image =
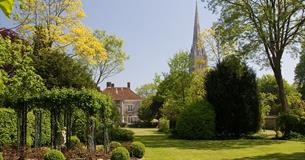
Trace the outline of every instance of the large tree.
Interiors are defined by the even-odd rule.
[[[279,90],[279,95],[283,112],[289,110],[282,74],[282,56],[288,51],[289,47],[294,48],[303,41],[305,26],[305,10],[304,1],[300,0],[221,0],[205,0],[208,2],[208,6],[215,11],[220,8],[221,12],[221,18],[229,39],[230,38],[236,39],[239,43],[241,48],[246,53],[252,52],[258,57],[266,59],[268,63],[267,63],[273,70]]]
[[[170,72],[165,74],[164,75],[164,80],[159,84],[157,93],[153,100],[152,105],[156,105],[162,103],[163,103],[162,110],[163,114],[169,119],[171,124],[171,128],[175,128],[176,121],[179,116],[181,112],[185,107],[187,105],[191,103],[196,102],[203,99],[205,94],[204,83],[204,70],[197,70],[192,73],[188,72],[191,65],[191,60],[189,56],[188,52],[180,51],[171,58],[168,64],[170,68]]]
[[[14,0],[1,0],[0,3],[0,8],[4,14],[8,17],[9,17],[11,13],[13,8]]]
[[[16,6],[16,12],[14,12],[13,18],[19,25],[16,30],[29,40],[32,39],[32,44],[33,42],[35,52],[39,52],[41,50],[58,49],[65,48],[72,45],[78,56],[87,59],[91,63],[96,63],[96,58],[105,60],[107,57],[104,47],[93,34],[91,30],[82,23],[82,20],[85,15],[83,9],[81,0],[19,0]]]
[[[207,99],[215,108],[216,117],[215,119],[216,127],[216,131],[219,137],[223,138],[226,137],[236,138],[246,134],[258,131],[260,122],[260,118],[259,101],[256,80],[256,75],[254,71],[234,56],[230,56],[225,58],[223,62],[219,63],[215,68],[207,74],[206,83]]]
[[[123,44],[124,44],[123,40],[118,37],[114,35],[108,35],[105,31],[97,30],[94,33],[94,35],[98,40],[104,47],[107,53],[107,58],[106,60],[102,58],[96,58],[95,61],[97,62],[91,65],[91,69],[93,73],[94,79],[97,85],[101,84],[104,80],[119,73],[124,70],[124,62],[129,58],[123,50]]]
[[[34,54],[32,56],[33,61],[33,65],[36,70],[35,72],[43,78],[45,84],[48,89],[56,88],[79,88],[77,89],[86,88],[94,88],[97,86],[94,82],[87,66],[79,61],[70,57],[65,54],[65,52],[61,52],[58,50],[50,52],[46,53]]]
[[[295,81],[298,87],[299,92],[302,94],[302,97],[305,101],[305,54],[302,54],[301,58],[300,56],[300,61],[297,65],[295,69]]]

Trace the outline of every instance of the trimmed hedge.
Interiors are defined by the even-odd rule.
[[[131,157],[142,158],[144,156],[145,152],[145,145],[143,143],[139,142],[134,142],[131,144],[130,151],[130,155]]]
[[[110,148],[111,151],[117,148],[122,146],[121,143],[114,141],[113,141],[109,144]]]
[[[16,143],[17,139],[17,120],[15,111],[11,109],[4,108],[0,108],[0,141],[1,151],[3,146],[6,144],[12,144]]]
[[[169,131],[169,120],[165,119],[166,118],[161,118],[160,121],[160,123],[158,131],[161,132],[168,133]]]
[[[186,108],[181,114],[177,121],[176,132],[177,135],[173,135],[178,137],[179,138],[192,140],[193,139],[214,139],[215,135],[215,115],[214,110],[211,104],[210,104],[206,101],[201,101],[203,102],[198,102],[186,107]]]
[[[53,150],[50,150],[44,155],[43,160],[64,160],[66,159],[62,152],[61,152],[57,150],[51,149]]]
[[[2,150],[2,146],[6,144],[15,144],[17,141],[17,116],[16,112],[12,109],[6,108],[0,108],[0,150]],[[42,125],[41,145],[46,145],[50,143],[50,121],[49,114],[47,111],[43,111]],[[29,112],[28,115],[27,137],[27,146],[32,146],[35,134],[34,126],[35,122],[35,117],[33,113],[34,112]]]
[[[130,160],[130,158],[129,153],[127,149],[123,147],[119,147],[117,148],[113,151],[111,156],[111,160]]]
[[[134,132],[133,132],[130,130],[119,128],[114,128],[116,129],[112,129],[111,134],[111,139],[115,141],[132,141],[134,138]]]

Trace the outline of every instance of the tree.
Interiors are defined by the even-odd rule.
[[[31,43],[35,46],[33,51],[37,52],[53,49],[58,49],[65,48],[68,46],[73,45],[75,52],[77,56],[87,59],[91,63],[96,63],[96,59],[101,59],[105,60],[107,57],[105,50],[102,45],[97,38],[93,36],[92,31],[81,22],[85,14],[82,8],[82,4],[81,0],[60,0],[56,1],[42,0],[20,0],[13,18],[16,22],[20,24],[18,30],[23,36],[30,37],[26,39],[32,39]]]
[[[170,68],[170,72],[168,74],[164,74],[164,79],[160,84],[158,88],[158,92],[157,95],[161,97],[164,101],[163,103],[162,113],[170,120],[171,128],[174,129],[176,124],[176,121],[180,113],[185,106],[189,95],[188,92],[190,86],[190,82],[192,77],[190,73],[189,74],[189,69],[191,65],[191,61],[188,55],[188,52],[181,51],[174,55],[174,56],[169,62],[168,64]]]
[[[300,58],[300,62],[297,65],[295,69],[295,81],[297,85],[299,91],[302,95],[303,100],[305,100],[305,54],[302,54]]]
[[[269,115],[278,115],[280,110],[281,102],[280,104],[280,99],[277,93],[278,93],[278,89],[275,77],[272,75],[265,75],[260,78],[258,78],[257,83],[259,92],[261,99],[263,109],[264,108],[269,108]],[[291,109],[292,108],[298,108],[302,102],[301,96],[294,85],[290,85],[287,81],[284,80],[284,86],[287,96],[288,103]]]
[[[9,17],[12,11],[14,3],[14,0],[3,0],[1,1],[0,2],[0,8],[4,14],[8,17]]]
[[[124,62],[129,58],[123,50],[123,40],[114,35],[108,35],[105,31],[97,30],[94,33],[94,35],[98,40],[104,47],[106,52],[107,52],[107,58],[106,60],[102,58],[101,59],[97,58],[95,63],[91,65],[91,69],[93,73],[94,77],[94,79],[97,85],[101,84],[104,80],[119,73],[124,70]]]
[[[281,102],[282,110],[287,111],[289,110],[281,69],[282,69],[281,65],[283,54],[287,52],[289,47],[296,49],[298,44],[302,43],[305,31],[305,9],[303,1],[287,0],[283,1],[279,0],[262,1],[256,0],[207,0],[209,7],[215,11],[220,8],[221,12],[221,17],[225,30],[228,34],[228,38],[232,39],[236,39],[244,53],[254,53],[258,57],[266,59],[270,63],[266,63],[272,68],[279,90],[279,97]]]
[[[36,69],[36,73],[42,77],[47,88],[51,89],[55,87],[60,88],[79,88],[77,89],[86,88],[94,88],[97,86],[94,82],[87,66],[81,62],[68,56],[63,52],[57,50],[52,52],[44,53],[40,52],[40,54],[33,54],[32,57],[33,61],[33,65]]]
[[[161,117],[161,111],[160,109],[162,108],[164,101],[164,100],[160,95],[159,96],[160,92],[158,94],[158,88],[160,84],[161,82],[162,84],[161,76],[157,74],[156,73],[154,80],[154,82],[152,83],[145,84],[137,88],[136,89],[136,93],[143,98],[143,101],[140,109],[139,110],[139,118],[144,121],[147,122],[149,122],[155,118],[159,120]]]
[[[216,131],[217,135],[221,138],[237,138],[243,135],[251,133],[258,131],[260,124],[260,114],[258,93],[257,89],[256,80],[256,76],[255,72],[237,58],[234,56],[230,56],[226,58],[225,57],[224,61],[217,65],[216,68],[211,71],[207,74],[206,83],[207,99],[215,108],[215,112],[216,116],[215,120],[216,126]]]
[[[18,150],[22,160],[24,157],[24,150],[27,142],[26,138],[27,132],[27,113],[31,106],[31,98],[44,91],[45,87],[41,78],[41,77],[34,72],[34,68],[30,65],[32,60],[29,56],[32,51],[30,47],[26,45],[21,41],[17,39],[14,43],[9,39],[3,39],[1,36],[0,41],[0,62],[2,62],[0,65],[0,72],[4,78],[5,89],[1,97],[3,97],[6,107],[11,107],[15,109],[17,113],[17,127],[19,140],[18,145]]]
[[[210,28],[206,29],[201,33],[203,38],[203,43],[205,50],[211,59],[211,61],[214,61],[216,65],[217,64],[220,63],[225,57],[231,54],[236,50],[236,46],[232,40],[230,41],[229,42],[226,38],[225,40],[221,34],[223,33],[223,29],[222,25],[214,24],[214,26]]]
[[[143,101],[140,108],[139,107],[138,114],[139,118],[145,122],[146,123],[148,123],[152,121],[155,117],[156,113],[154,113],[152,109],[151,109],[153,101],[152,98],[154,97],[150,96],[152,97],[149,97],[143,100]]]
[[[138,95],[143,98],[146,98],[151,97],[155,95],[156,95],[158,86],[156,85],[158,84],[152,83],[148,83],[136,88],[136,91],[137,95]]]

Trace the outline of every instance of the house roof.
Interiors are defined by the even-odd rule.
[[[105,88],[102,92],[111,96],[113,100],[117,101],[118,100],[141,100],[143,99],[139,96],[129,88],[127,87],[109,87]]]

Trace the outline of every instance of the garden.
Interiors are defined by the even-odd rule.
[[[124,122],[123,109],[113,97],[102,92],[100,86],[108,78],[121,72],[124,68],[124,62],[129,58],[124,50],[123,40],[115,35],[110,35],[105,31],[97,29],[93,31],[84,23],[85,14],[81,0],[0,0],[0,8],[7,18],[11,19],[16,25],[12,27],[0,27],[0,159],[71,160],[77,159],[96,160],[100,159],[123,160],[149,159],[153,160],[206,159],[254,160],[259,159],[274,160],[305,159],[305,27],[305,6],[303,1],[260,1],[208,0],[204,1],[208,9],[220,16],[213,26],[199,33],[199,22],[195,20],[194,40],[191,52],[182,50],[173,55],[168,61],[168,71],[157,74],[152,82],[137,88],[136,92],[142,99],[141,106],[135,110],[129,104],[127,112],[135,111],[137,115],[127,117],[128,123]],[[295,78],[293,84],[286,81],[282,74],[282,62],[287,52],[300,57],[300,61],[295,68]],[[271,69],[273,73],[258,77],[252,66],[253,63]],[[196,20],[198,17],[198,12],[196,7]]]

